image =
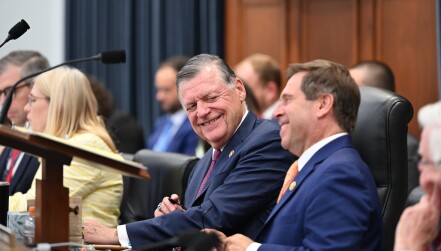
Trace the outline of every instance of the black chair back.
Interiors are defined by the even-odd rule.
[[[361,100],[355,132],[352,135],[353,143],[355,147],[359,151],[361,156],[371,169],[375,179],[382,209],[384,229],[384,250],[393,250],[395,229],[406,202],[407,196],[408,171],[407,166],[407,140],[408,124],[413,115],[413,109],[411,103],[406,99],[392,92],[377,88],[360,86]]]
[[[148,167],[149,172],[151,176],[151,180],[142,180],[130,177],[123,177],[124,187],[123,198],[120,209],[121,211],[120,220],[120,224],[123,224],[146,219],[154,217],[154,212],[158,204],[165,197],[175,193],[181,196],[181,203],[185,200],[184,196],[188,178],[194,166],[198,159],[197,157],[175,153],[157,152],[146,149],[142,149],[135,153],[132,160],[143,164]],[[133,157],[127,154],[126,158]]]

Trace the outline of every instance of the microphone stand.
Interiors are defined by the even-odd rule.
[[[58,67],[65,65],[72,64],[80,62],[96,60],[100,60],[101,58],[101,54],[95,56],[87,58],[78,59],[67,61],[41,71],[36,72],[25,77],[17,81],[11,88],[7,95],[3,104],[2,109],[0,115],[0,124],[4,124],[7,114],[12,102],[13,93],[14,93],[17,86],[22,82],[29,79]]]

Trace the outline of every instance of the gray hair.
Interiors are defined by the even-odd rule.
[[[177,81],[176,79],[178,94],[183,81],[189,80],[195,77],[200,73],[207,67],[212,66],[220,72],[220,76],[225,84],[230,87],[234,86],[236,80],[236,76],[232,69],[226,64],[224,60],[215,55],[204,54],[200,54],[191,58],[185,65],[177,74]]]
[[[426,139],[428,139],[428,143],[429,151],[431,157],[431,161],[439,165],[441,164],[441,143],[440,145],[441,139],[441,124],[437,123],[434,123],[429,125],[423,130],[427,130],[427,135]]]
[[[26,50],[15,51],[11,52],[7,55],[0,59],[0,74],[4,73],[9,65],[13,65],[21,68],[21,77],[24,77],[34,73],[45,69],[49,67],[49,63],[46,57],[36,51]],[[32,79],[26,81],[27,84],[32,84]]]

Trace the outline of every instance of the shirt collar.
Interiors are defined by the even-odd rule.
[[[298,162],[298,167],[299,173],[301,170],[312,157],[313,155],[326,145],[332,141],[347,134],[347,133],[343,132],[345,133],[338,133],[325,138],[321,140],[314,144],[310,147],[299,157]]]

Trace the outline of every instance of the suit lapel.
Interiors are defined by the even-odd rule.
[[[240,148],[241,143],[245,140],[252,131],[256,122],[257,118],[252,112],[248,112],[248,114],[238,129],[228,143],[227,143],[217,161],[210,176],[201,193],[201,195],[205,193],[209,186],[216,177],[216,175],[222,173],[225,169],[222,167],[228,166],[228,161]],[[190,198],[194,198],[191,203],[193,204],[197,199],[196,196],[197,191],[211,163],[213,151],[212,147],[204,156],[199,162],[197,167],[195,168],[197,172],[194,177],[194,185],[193,183],[189,194]]]
[[[23,154],[23,156],[18,165],[15,173],[11,181],[11,191],[15,191],[18,190],[18,186],[23,177],[28,170],[30,171],[31,167],[29,166],[30,156],[26,154]]]
[[[0,179],[2,178],[3,174],[4,173],[6,169],[8,156],[10,155],[11,149],[12,148],[6,147],[1,154],[0,161]]]
[[[339,149],[345,147],[352,147],[350,136],[346,135],[333,140],[326,145],[317,151],[301,170],[293,182],[296,182],[295,188],[292,190],[288,189],[285,194],[280,201],[276,205],[272,211],[265,224],[271,220],[280,210],[287,203],[294,197],[297,192],[301,187],[302,183],[306,182],[308,176],[312,174],[319,165],[328,157],[333,153]]]

